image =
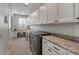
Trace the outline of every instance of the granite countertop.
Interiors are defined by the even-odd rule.
[[[76,54],[79,54],[79,43],[71,40],[71,41],[67,39],[62,38],[51,35],[47,36],[43,36],[43,38],[49,41],[62,47]]]

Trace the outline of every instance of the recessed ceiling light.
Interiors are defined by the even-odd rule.
[[[28,3],[23,3],[26,5],[28,5]]]
[[[45,7],[43,6],[39,8],[43,9]]]

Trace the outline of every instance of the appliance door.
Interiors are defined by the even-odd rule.
[[[34,36],[33,47],[34,51],[33,49],[33,54],[38,54],[39,56],[42,52],[41,53],[42,47],[42,38],[38,35],[35,34]]]

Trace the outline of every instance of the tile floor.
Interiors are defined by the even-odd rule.
[[[11,40],[9,43],[8,55],[32,55],[31,51],[29,47],[29,41],[24,38],[16,38],[18,39]]]

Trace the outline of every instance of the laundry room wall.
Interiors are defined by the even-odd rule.
[[[71,23],[72,24],[53,24],[41,25],[32,26],[30,27],[32,30],[36,30],[45,31],[52,33],[58,33],[67,35],[79,37],[79,23],[75,24]]]
[[[0,54],[3,55],[1,54],[6,54],[9,44],[9,36],[8,33],[9,35],[8,22],[8,17],[9,7],[7,3],[1,3],[0,6]]]
[[[8,28],[8,23],[5,23],[4,18],[4,16],[0,16],[0,54],[5,54],[7,49],[8,49],[9,43],[9,36],[8,33],[9,35]]]

